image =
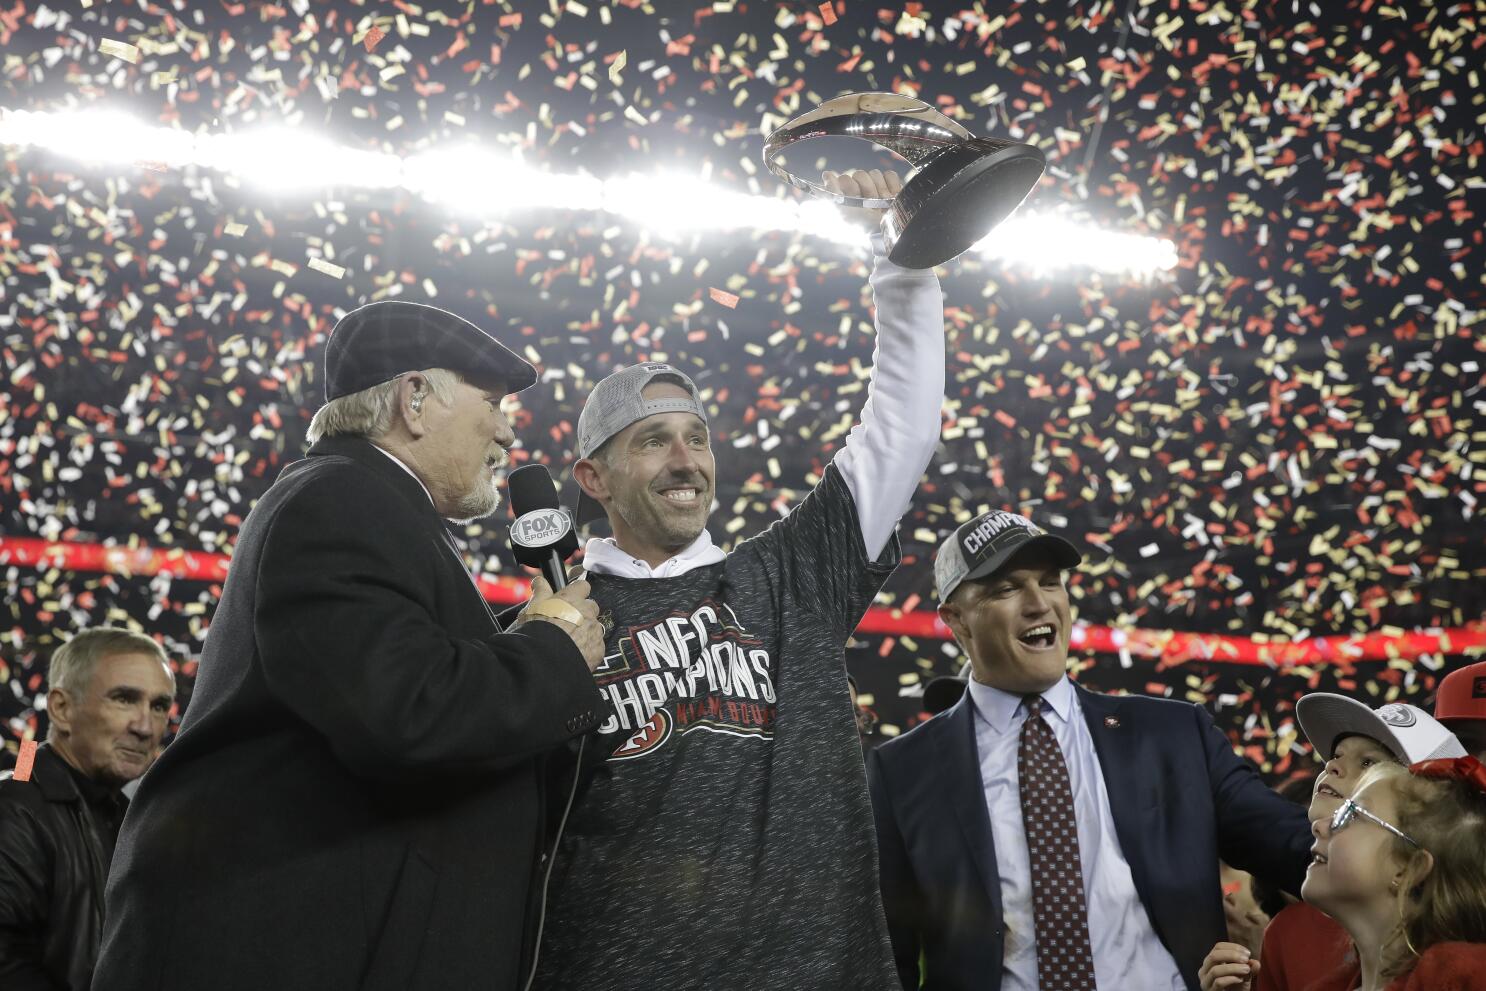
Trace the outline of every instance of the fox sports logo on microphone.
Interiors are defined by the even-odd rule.
[[[514,520],[511,526],[511,537],[514,542],[527,547],[544,547],[558,542],[573,528],[567,515],[561,508],[541,508],[526,513]]]

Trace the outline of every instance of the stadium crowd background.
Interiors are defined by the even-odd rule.
[[[930,552],[944,533],[982,507],[1021,508],[1081,542],[1089,562],[1071,581],[1077,619],[1118,630],[1185,631],[1287,642],[1330,635],[1484,629],[1486,560],[1482,217],[1485,40],[1469,4],[1100,2],[940,5],[599,2],[39,4],[22,0],[0,10],[0,138],[16,112],[98,108],[197,134],[240,134],[284,124],[343,146],[406,156],[471,140],[553,174],[683,174],[734,192],[793,198],[758,162],[764,132],[843,91],[890,90],[918,95],[979,133],[1037,142],[1051,166],[1026,209],[1096,229],[1171,239],[1175,267],[1144,273],[1047,264],[1047,244],[969,254],[943,271],[951,359],[942,445],[901,530],[906,558],[878,605],[915,614],[932,607]],[[719,458],[717,540],[758,531],[812,484],[859,411],[872,350],[864,252],[810,235],[766,230],[667,232],[632,215],[533,207],[518,172],[474,169],[435,199],[395,188],[287,188],[235,178],[232,171],[149,160],[107,165],[19,141],[5,141],[0,203],[0,540],[6,612],[0,660],[0,735],[8,748],[40,730],[44,659],[67,632],[108,621],[159,635],[180,667],[183,706],[220,585],[208,580],[21,562],[16,539],[227,553],[251,503],[298,453],[323,389],[312,367],[339,312],[390,295],[442,304],[523,345],[545,377],[521,398],[516,460],[570,465],[577,406],[592,384],[619,364],[659,357],[685,368],[707,395]],[[1082,684],[1199,700],[1266,773],[1280,777],[1302,762],[1290,703],[1307,689],[1427,704],[1439,675],[1471,658],[1447,637],[1440,649],[1355,660],[1344,650],[1298,664],[1237,664],[1186,651],[1081,653]],[[930,634],[859,633],[849,665],[885,723],[901,729],[917,719],[916,685],[957,667],[946,641]],[[488,577],[515,576],[501,513],[463,533],[472,564]],[[288,181],[315,166],[316,150],[278,132],[255,150]],[[648,209],[676,224],[676,204],[658,199]]]

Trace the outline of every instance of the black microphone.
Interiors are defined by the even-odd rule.
[[[511,511],[514,518],[509,530],[511,546],[517,562],[528,567],[539,568],[554,591],[562,589],[568,584],[564,563],[577,551],[577,537],[570,517],[560,506],[556,487],[546,465],[532,463],[525,465],[511,472],[508,477]]]

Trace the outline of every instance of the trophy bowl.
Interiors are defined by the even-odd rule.
[[[931,268],[957,257],[1006,219],[1027,197],[1045,170],[1045,156],[1036,146],[1000,139],[979,137],[922,101],[889,93],[860,93],[838,97],[787,122],[766,137],[763,158],[772,173],[794,186],[844,205],[886,210],[881,224],[889,259],[906,268]],[[891,199],[845,196],[787,170],[780,158],[785,148],[798,142],[828,136],[852,137],[870,142],[908,161],[916,170],[897,196]]]

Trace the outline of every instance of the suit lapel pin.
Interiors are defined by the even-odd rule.
[[[1119,718],[1110,714],[1109,716],[1105,716],[1103,721],[1106,728],[1114,729],[1119,728],[1121,724]]]

